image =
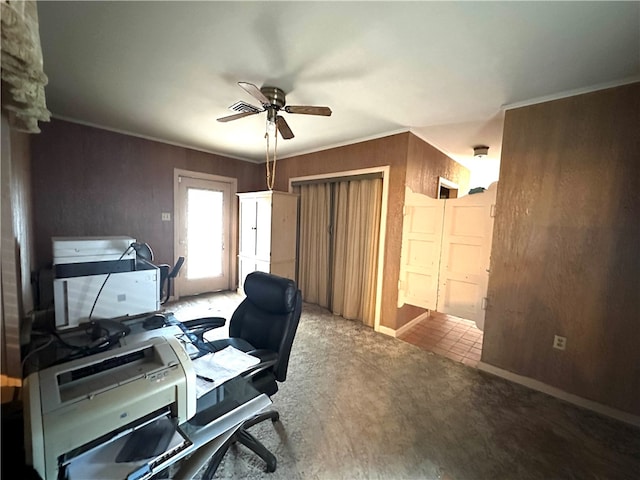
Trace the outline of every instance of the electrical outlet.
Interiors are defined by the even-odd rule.
[[[553,348],[560,350],[565,350],[566,348],[566,337],[555,335],[554,337]]]
[[[162,212],[162,221],[170,221],[171,219],[171,214],[168,212]]]

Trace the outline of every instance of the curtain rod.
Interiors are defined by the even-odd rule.
[[[383,179],[383,172],[373,172],[371,173],[356,174],[347,176],[332,177],[320,178],[307,180],[293,181],[291,184],[292,187],[304,185],[330,183],[337,183],[347,181],[361,180],[379,178]]]

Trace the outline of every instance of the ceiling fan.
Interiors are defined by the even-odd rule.
[[[260,102],[261,107],[257,107],[243,101],[239,101],[230,106],[229,109],[238,113],[216,119],[221,122],[227,122],[266,111],[267,111],[267,125],[276,128],[284,139],[292,139],[294,135],[286,121],[278,112],[282,111],[293,114],[303,114],[312,115],[329,116],[333,113],[330,108],[325,106],[292,106],[286,105],[286,100],[284,92],[280,88],[267,86],[259,88],[253,84],[246,82],[238,82],[238,85]]]

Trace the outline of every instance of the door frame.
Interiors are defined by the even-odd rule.
[[[173,243],[174,255],[174,262],[177,261],[178,244],[180,235],[179,228],[181,221],[179,203],[179,177],[188,177],[194,179],[212,181],[229,184],[230,190],[231,205],[229,233],[230,239],[230,246],[227,250],[229,257],[229,289],[232,290],[237,286],[237,243],[238,233],[237,229],[238,213],[237,178],[229,177],[182,169],[174,168],[174,185],[173,189],[174,203],[174,239]],[[174,295],[176,299],[181,297],[181,293],[182,283],[179,275],[174,282]]]
[[[441,187],[445,187],[449,190],[453,190],[457,193],[455,197],[448,197],[451,199],[460,198],[459,192],[460,193],[458,184],[448,180],[443,177],[438,177],[438,183],[436,199],[441,199]]]
[[[386,166],[374,167],[362,169],[336,172],[321,174],[289,178],[288,189],[289,193],[293,193],[293,183],[320,180],[334,180],[338,178],[342,178],[355,177],[368,174],[381,173],[382,177],[382,194],[380,214],[380,227],[378,247],[377,273],[376,288],[374,331],[382,331],[385,327],[381,327],[380,323],[382,296],[382,287],[384,275],[384,261],[386,234],[387,212],[388,206],[390,166]]]

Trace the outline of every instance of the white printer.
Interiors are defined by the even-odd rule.
[[[190,359],[180,342],[173,336],[151,338],[145,341],[53,366],[31,374],[25,380],[24,388],[26,460],[44,480],[60,478],[148,478],[171,461],[171,456],[183,456],[193,448],[192,442],[178,427],[196,413],[196,375]],[[162,452],[150,459],[137,463],[128,458],[118,459],[136,433],[160,421],[172,422],[171,441],[167,440]],[[134,448],[141,449],[145,448],[144,441]],[[153,435],[149,441],[157,441]]]
[[[53,256],[55,321],[58,330],[75,327],[92,319],[112,318],[157,311],[160,307],[160,273],[158,267],[143,259],[137,257],[134,247],[136,239],[125,236],[111,236],[109,237],[52,237]]]

